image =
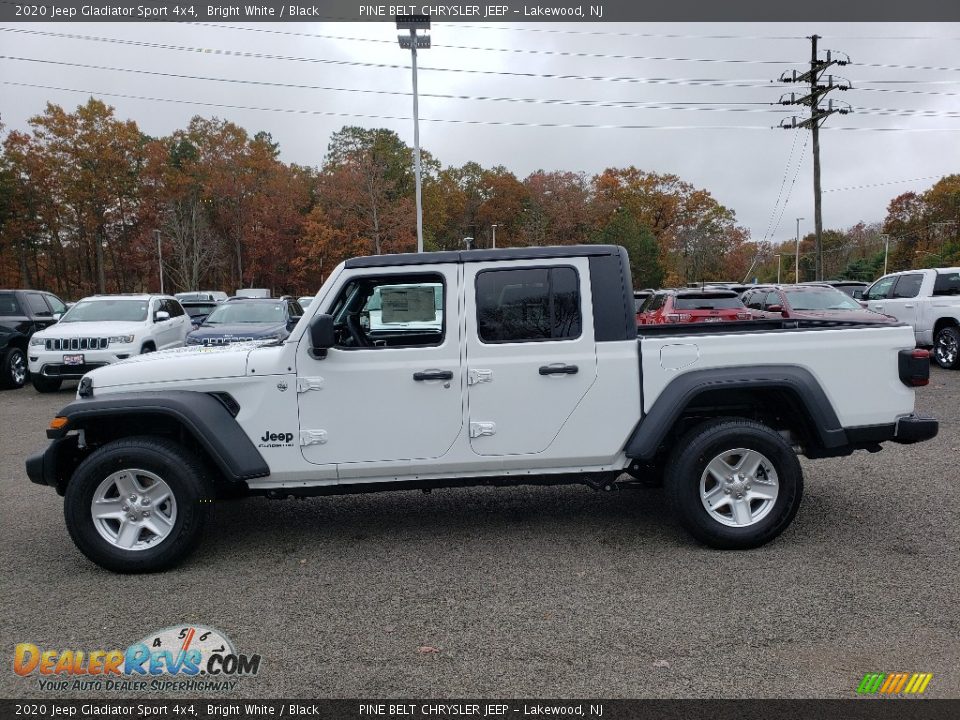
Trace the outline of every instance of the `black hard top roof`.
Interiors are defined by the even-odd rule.
[[[449,263],[463,263],[497,261],[619,255],[620,247],[611,245],[574,245],[568,246],[533,247],[496,249],[392,254],[359,257],[346,260],[345,268],[367,268],[409,265],[423,265]]]

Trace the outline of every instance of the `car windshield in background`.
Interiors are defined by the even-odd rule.
[[[792,309],[798,311],[853,310],[863,310],[862,306],[856,301],[841,291],[828,288],[801,290],[788,290],[784,291]]]
[[[145,300],[121,299],[97,299],[99,300],[80,301],[69,310],[60,321],[60,323],[83,322],[120,321],[133,322],[142,322],[146,320],[148,311],[149,301]]]
[[[218,303],[213,302],[207,303],[198,303],[184,302],[183,306],[187,313],[192,317],[205,315],[209,313],[218,306]]]
[[[744,307],[736,294],[726,293],[722,294],[696,293],[698,294],[677,295],[674,300],[674,308],[678,310],[705,310],[738,309]]]
[[[246,323],[282,323],[286,321],[286,312],[285,303],[274,303],[252,302],[240,300],[219,305],[212,311],[203,325]]]

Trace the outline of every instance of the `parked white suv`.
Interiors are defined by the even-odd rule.
[[[137,295],[105,295],[88,297],[75,304],[56,324],[31,336],[28,350],[29,368],[34,387],[41,393],[58,390],[63,379],[79,379],[90,370],[143,353],[183,346],[186,336],[192,328],[189,318],[178,301],[171,296],[141,294]]]

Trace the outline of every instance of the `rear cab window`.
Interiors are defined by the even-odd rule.
[[[478,335],[481,342],[488,344],[578,339],[582,332],[582,313],[579,275],[574,267],[553,266],[541,268],[522,268],[499,270],[483,270],[476,275],[476,299]]]

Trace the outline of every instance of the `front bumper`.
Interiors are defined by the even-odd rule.
[[[107,350],[85,350],[57,352],[52,352],[44,350],[39,351],[33,350],[27,354],[30,373],[52,378],[77,379],[94,369],[118,362],[138,353],[132,347],[124,346],[117,346]],[[82,354],[84,358],[84,363],[80,365],[64,365],[62,356],[70,354]]]
[[[28,457],[25,462],[27,475],[33,483],[55,487],[61,495],[69,477],[64,477],[66,468],[72,461],[75,465],[76,456],[79,452],[77,436],[75,434],[52,440],[45,450]]]

